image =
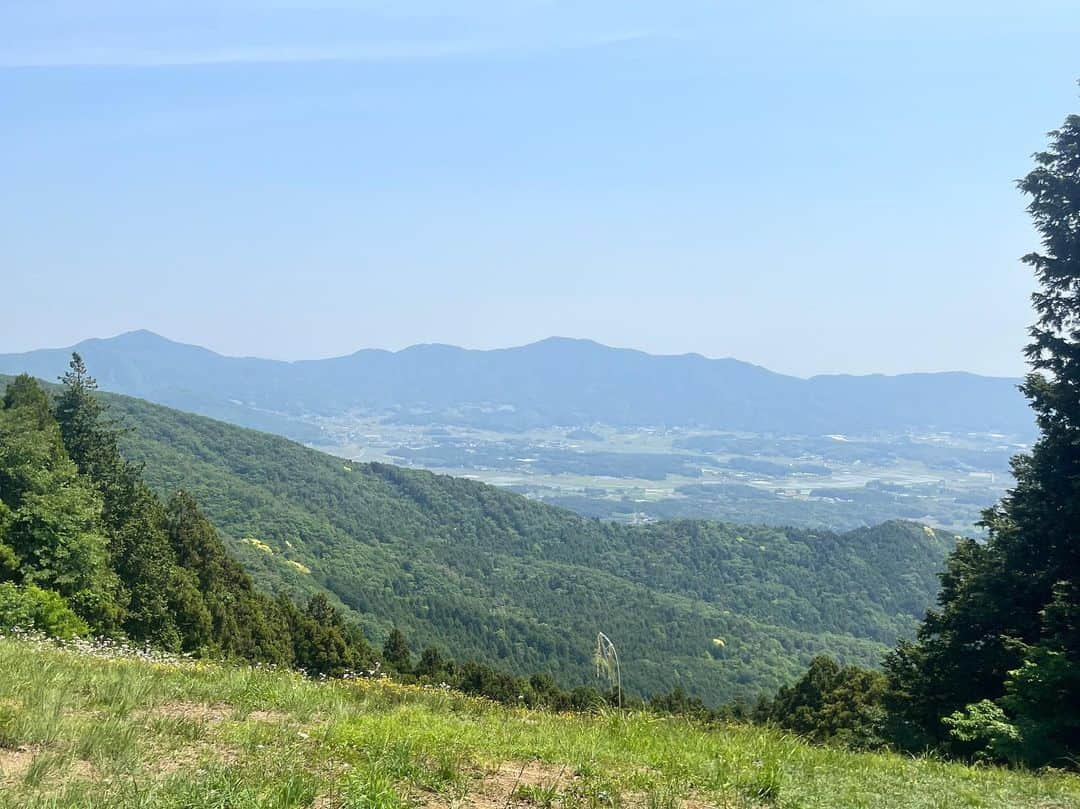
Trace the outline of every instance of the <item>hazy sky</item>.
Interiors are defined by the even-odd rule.
[[[1015,185],[1049,130],[1080,108],[1080,5],[1062,2],[797,2],[506,0],[303,2],[8,0],[0,4],[0,352],[55,346],[141,327],[226,352],[292,359],[435,341],[483,348],[519,344],[551,335],[579,336],[656,352],[733,356],[792,373],[962,369],[1018,375],[1029,312],[1030,273],[1016,259],[1036,244]]]

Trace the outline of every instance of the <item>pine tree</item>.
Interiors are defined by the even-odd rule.
[[[951,554],[937,609],[928,614],[915,642],[902,645],[887,661],[896,734],[908,747],[938,741],[961,753],[1010,750],[1007,757],[1032,763],[1061,762],[1080,751],[1080,442],[1080,116],[1073,115],[1051,137],[1049,149],[1034,156],[1037,166],[1018,185],[1031,199],[1028,209],[1041,236],[1042,250],[1022,258],[1033,269],[1040,288],[1032,297],[1037,316],[1025,354],[1033,368],[1021,387],[1031,403],[1041,435],[1030,453],[1012,460],[1016,484],[997,505],[983,514],[989,540],[983,545],[965,541]]]
[[[60,378],[63,388],[56,400],[54,411],[68,453],[83,474],[93,478],[100,486],[113,484],[122,471],[118,443],[123,431],[117,424],[107,418],[104,406],[96,395],[97,383],[89,374],[83,360],[77,352],[73,352],[68,371]]]
[[[167,533],[166,513],[159,500],[142,481],[139,469],[126,461],[120,451],[120,440],[125,431],[109,416],[97,393],[97,386],[78,353],[73,353],[69,371],[62,378],[63,387],[55,402],[54,413],[66,450],[81,474],[93,481],[103,500],[102,520],[109,538],[108,548],[112,566],[120,578],[126,611],[122,628],[131,638],[172,650],[190,649],[189,640],[208,620],[195,581],[180,569]]]
[[[409,673],[411,669],[411,651],[404,634],[395,626],[388,635],[382,650],[382,657],[385,663],[398,673]]]

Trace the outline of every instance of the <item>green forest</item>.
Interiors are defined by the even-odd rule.
[[[0,626],[36,629],[61,637],[86,634],[127,639],[165,650],[288,665],[321,673],[367,662],[372,658],[360,634],[346,626],[324,596],[315,595],[301,611],[288,598],[274,598],[257,591],[239,563],[228,554],[218,534],[189,495],[179,492],[160,500],[143,481],[139,468],[122,457],[117,442],[123,431],[105,413],[77,356],[59,394],[52,402],[37,381],[22,375],[6,386],[0,422]]]

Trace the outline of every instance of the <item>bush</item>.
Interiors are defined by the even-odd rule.
[[[0,632],[17,628],[37,631],[52,637],[67,639],[88,633],[89,629],[85,622],[75,614],[67,602],[57,593],[30,585],[20,587],[10,582],[0,583]]]
[[[1021,734],[1002,709],[992,701],[984,699],[941,719],[951,736],[960,742],[972,746],[975,758],[1015,763],[1021,759],[1022,745]]]
[[[1027,647],[1027,658],[1021,667],[1010,672],[1005,685],[1006,693],[996,701],[980,700],[942,719],[952,738],[963,745],[959,750],[977,759],[1033,766],[1076,766],[1071,754],[1080,744],[1080,722],[1071,706],[1080,687],[1080,669],[1062,653],[1041,647]]]

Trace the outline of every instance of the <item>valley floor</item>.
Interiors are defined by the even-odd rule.
[[[810,746],[770,730],[741,726],[710,727],[641,713],[574,716],[508,709],[448,691],[407,687],[384,681],[312,682],[294,674],[96,650],[58,649],[41,641],[0,638],[0,807],[316,807],[320,809],[397,809],[401,807],[701,807],[928,807],[1080,807],[1080,777],[1058,773],[1040,775],[885,754],[857,754]]]

